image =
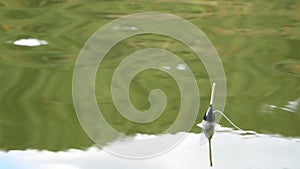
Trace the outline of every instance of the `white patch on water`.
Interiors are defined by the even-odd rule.
[[[30,47],[43,45],[47,45],[48,43],[47,41],[43,40],[36,39],[32,38],[27,38],[29,39],[20,39],[13,42],[14,45],[23,46],[28,46]]]
[[[287,104],[281,107],[282,106],[278,106],[270,104],[264,104],[262,107],[262,112],[268,113],[272,113],[275,111],[273,110],[279,109],[293,113],[296,113],[298,110],[300,102],[300,98],[297,98],[297,99],[290,101],[287,102]]]
[[[186,70],[186,65],[184,64],[178,64],[176,68],[178,70]]]

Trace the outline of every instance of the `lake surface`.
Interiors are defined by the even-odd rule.
[[[113,128],[132,139],[127,140],[111,137],[108,133],[104,133],[105,146],[122,146],[135,143],[139,136],[150,137],[175,137],[181,132],[162,134],[176,119],[180,105],[180,91],[174,79],[166,73],[154,69],[142,71],[134,78],[130,86],[130,98],[134,106],[141,111],[149,109],[148,95],[151,90],[159,88],[165,92],[168,102],[162,116],[151,124],[139,124],[128,120],[119,114],[114,106],[110,91],[110,81],[115,69],[122,60],[135,51],[151,47],[171,51],[182,58],[191,69],[196,78],[200,93],[200,103],[199,114],[192,129],[186,133],[187,137],[175,148],[158,157],[140,160],[125,159],[111,154],[96,146],[83,130],[76,116],[72,98],[72,81],[74,65],[83,45],[93,33],[106,24],[122,16],[135,13],[152,11],[174,14],[194,24],[206,34],[215,47],[222,61],[226,76],[227,89],[226,104],[224,112],[233,122],[243,129],[255,132],[255,135],[231,130],[232,126],[223,118],[219,121],[222,126],[213,138],[213,150],[214,168],[228,168],[255,169],[262,168],[299,169],[300,147],[300,56],[300,2],[295,0],[266,2],[260,1],[192,1],[182,2],[165,0],[152,2],[138,1],[102,1],[65,0],[50,1],[17,1],[0,1],[0,35],[1,39],[0,52],[0,164],[1,168],[77,168],[209,168],[207,144],[199,144],[201,129],[196,126],[200,122],[209,102],[210,94],[210,83],[206,69],[191,50],[180,42],[168,37],[150,34],[134,36],[119,43],[111,49],[102,62],[95,81],[97,101],[105,118]]]

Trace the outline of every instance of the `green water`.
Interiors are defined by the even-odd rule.
[[[152,11],[170,13],[188,20],[204,32],[212,42],[218,52],[224,66],[227,84],[227,99],[224,113],[241,128],[254,131],[259,133],[280,135],[284,137],[300,137],[300,56],[300,2],[295,0],[283,1],[202,1],[194,0],[183,2],[169,0],[161,1],[112,1],[54,0],[5,1],[0,0],[0,85],[0,150],[21,150],[32,149],[56,151],[63,151],[71,148],[82,149],[88,148],[94,144],[87,136],[81,127],[75,113],[72,100],[72,75],[75,62],[80,51],[87,39],[97,30],[104,25],[124,15],[140,12]],[[181,57],[189,66],[197,79],[200,93],[201,105],[199,112],[199,116],[191,133],[198,133],[202,131],[195,125],[201,121],[202,115],[207,107],[210,94],[210,84],[207,73],[204,67],[191,50],[179,42],[171,38],[148,34],[132,37],[121,42],[108,53],[101,65],[102,70],[97,73],[96,88],[97,103],[102,107],[106,119],[115,129],[128,135],[133,135],[137,133],[152,134],[158,134],[165,130],[175,120],[180,104],[180,92],[174,80],[167,74],[154,70],[147,70],[137,75],[130,86],[130,97],[134,105],[141,110],[145,110],[149,108],[148,96],[150,91],[156,88],[160,88],[167,94],[168,102],[165,113],[156,121],[150,124],[138,124],[127,120],[118,113],[112,103],[109,86],[113,71],[123,58],[135,51],[150,47],[156,47],[171,51]],[[48,44],[33,47],[23,46],[12,44],[18,40],[32,38],[47,41]],[[224,120],[220,121],[223,126],[231,126]]]

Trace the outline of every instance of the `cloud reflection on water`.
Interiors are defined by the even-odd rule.
[[[17,169],[33,169],[37,168],[42,169],[58,168],[71,169],[82,169],[87,168],[91,169],[102,168],[118,169],[120,168],[141,169],[139,168],[148,169],[156,168],[159,169],[177,169],[187,168],[191,169],[195,168],[209,168],[208,153],[208,144],[199,145],[199,134],[193,134],[191,133],[180,145],[163,155],[150,159],[138,160],[126,159],[114,156],[96,147],[91,147],[86,150],[71,149],[65,152],[57,152],[30,150],[22,151],[17,150],[6,152],[0,152],[1,169],[3,166],[4,162],[10,161]],[[260,134],[244,136],[235,131],[231,131],[226,128],[221,128],[214,137],[212,143],[214,168],[231,169],[229,168],[250,169],[264,168],[281,169],[285,168],[294,169],[300,168],[300,163],[297,162],[300,157],[299,147],[300,149],[300,139],[286,138],[278,136],[273,136]],[[132,137],[132,140],[125,140],[128,142],[134,142],[140,138]],[[114,144],[122,144],[122,142],[118,141]],[[148,138],[143,135],[143,140]]]

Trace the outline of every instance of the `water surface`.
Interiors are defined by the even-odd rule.
[[[2,1],[0,3],[0,52],[0,133],[1,165],[5,168],[21,168],[18,164],[32,168],[92,168],[92,166],[102,166],[114,165],[110,168],[128,167],[161,168],[184,168],[183,164],[191,166],[188,168],[208,167],[207,146],[197,144],[198,135],[201,131],[197,126],[207,105],[210,93],[210,83],[205,68],[189,48],[171,38],[154,35],[144,35],[132,37],[119,43],[106,56],[97,75],[96,92],[98,103],[103,109],[105,117],[115,129],[133,138],[138,134],[157,135],[170,126],[176,117],[180,103],[180,92],[174,80],[166,74],[153,70],[148,70],[141,73],[133,80],[130,89],[132,102],[140,111],[149,108],[148,95],[152,89],[159,88],[165,92],[168,98],[168,104],[163,116],[152,124],[138,124],[129,121],[118,114],[112,102],[109,85],[112,72],[124,57],[138,50],[150,47],[156,47],[171,51],[186,61],[197,79],[200,93],[201,105],[198,118],[187,139],[177,148],[162,156],[144,161],[133,161],[111,156],[95,146],[85,133],[78,122],[72,101],[72,76],[74,64],[82,46],[91,35],[102,26],[124,15],[140,12],[154,11],[174,14],[189,21],[205,32],[215,46],[223,63],[227,80],[227,99],[224,113],[240,127],[264,135],[250,137],[236,133],[226,132],[217,133],[213,142],[215,168],[299,168],[297,160],[300,156],[298,139],[300,135],[300,78],[300,12],[300,3],[294,0],[265,2],[259,1],[189,1],[185,2],[171,1],[98,1],[94,0],[87,2],[82,0],[50,1],[46,0],[34,1]],[[231,127],[223,118],[220,123],[224,126]],[[107,145],[119,140],[107,138]],[[83,158],[80,165],[77,158]]]

